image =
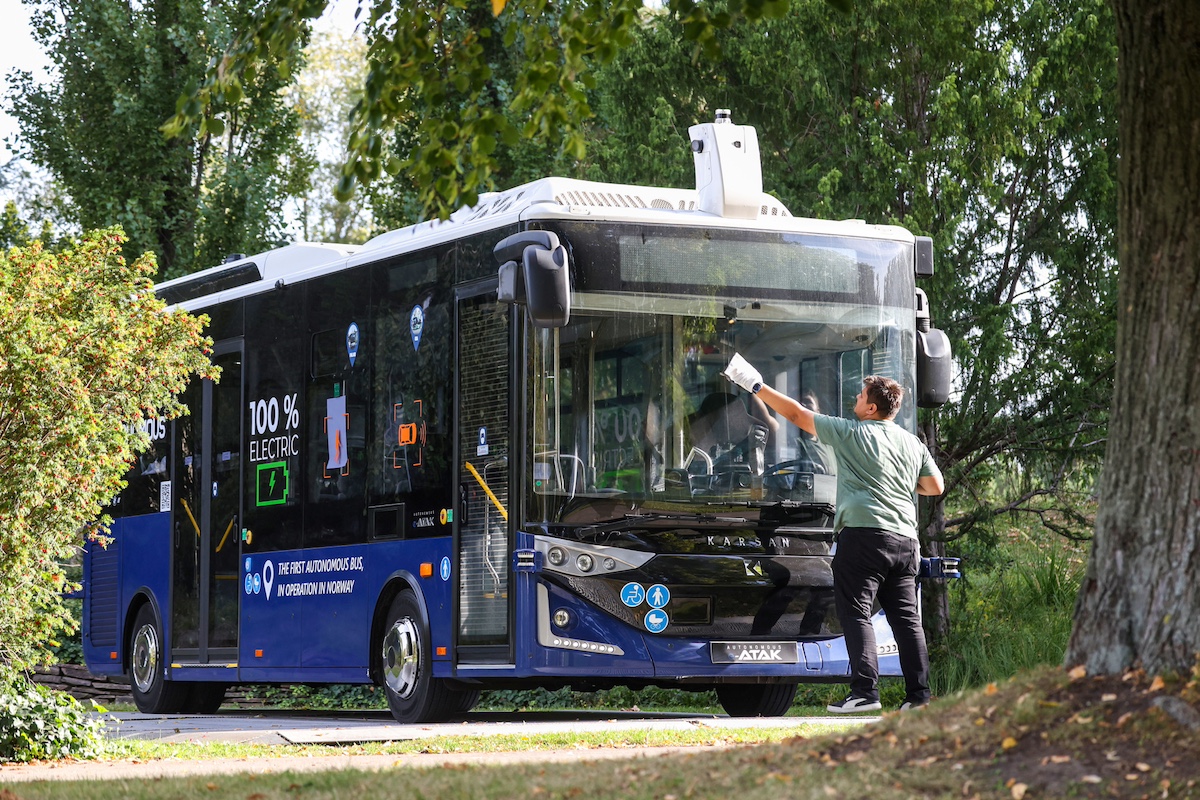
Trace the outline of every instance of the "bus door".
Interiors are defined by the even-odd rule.
[[[513,528],[510,524],[511,427],[510,422],[512,329],[508,305],[497,302],[495,280],[459,289],[457,301],[456,400],[457,419],[456,462],[460,499],[455,521],[455,551],[457,555],[456,651],[458,664],[512,664],[510,578]]]
[[[171,617],[171,663],[176,665],[225,667],[237,662],[239,602],[239,564],[242,474],[242,342],[237,340],[217,344],[212,362],[221,369],[219,383],[208,380],[192,383],[183,397],[191,412],[177,423],[179,434],[175,456],[178,485],[173,510],[173,563]]]

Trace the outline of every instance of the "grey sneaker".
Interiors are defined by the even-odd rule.
[[[828,705],[826,710],[831,713],[846,714],[868,712],[881,710],[882,706],[879,701],[850,695],[842,701]]]

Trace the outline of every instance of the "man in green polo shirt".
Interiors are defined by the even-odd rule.
[[[806,433],[813,434],[835,454],[837,463],[837,504],[834,526],[838,541],[832,565],[836,610],[844,632],[850,666],[850,696],[827,707],[832,713],[853,713],[879,710],[877,647],[870,615],[877,598],[894,633],[906,686],[905,710],[929,703],[928,658],[917,598],[916,579],[920,563],[914,493],[935,496],[944,492],[944,479],[925,445],[894,423],[904,392],[894,380],[877,376],[866,377],[854,408],[857,421],[816,414],[795,400],[763,384],[762,375],[736,352],[723,374],[736,385],[754,394]]]

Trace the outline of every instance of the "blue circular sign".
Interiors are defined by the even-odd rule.
[[[451,574],[451,563],[449,558],[444,556],[440,563],[440,575],[443,581],[448,581]]]
[[[252,564],[251,557],[247,556],[244,563],[245,565],[245,571],[248,573],[252,570]]]
[[[253,594],[260,594],[262,581],[259,574],[255,574],[253,578]]]
[[[631,608],[637,607],[644,601],[646,594],[645,589],[638,583],[631,582],[624,585],[620,593],[622,601],[625,605]]]
[[[670,592],[663,584],[654,584],[646,590],[646,599],[650,606],[655,609],[662,609],[670,602]]]
[[[253,575],[247,574],[245,578],[245,593],[249,595],[253,590]]]
[[[666,612],[660,609],[652,609],[645,616],[644,624],[647,630],[652,633],[660,633],[668,626],[669,618]]]

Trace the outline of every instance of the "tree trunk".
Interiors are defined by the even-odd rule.
[[[950,630],[950,622],[948,588],[944,580],[926,580],[921,582],[922,617],[928,643],[935,645],[945,640]],[[921,537],[922,551],[925,556],[941,557],[947,555],[944,539],[946,528],[944,499],[940,497],[920,497],[920,520],[924,523]],[[933,453],[937,453],[937,427],[934,421],[919,423],[919,430],[925,443]]]
[[[1118,188],[1120,290],[1114,397],[1092,556],[1076,606],[1075,622],[1066,657],[1067,665],[1084,664],[1090,673],[1116,673],[1138,663],[1153,673],[1189,670],[1200,651],[1200,356],[1200,4],[1193,0],[1114,0],[1119,50],[1118,106],[1120,149]]]

